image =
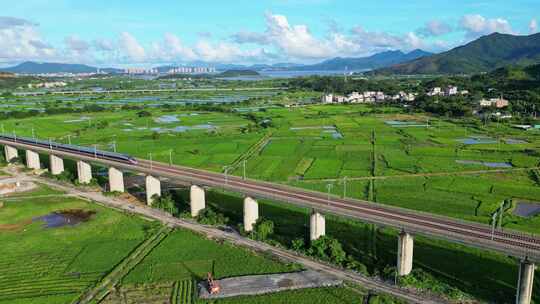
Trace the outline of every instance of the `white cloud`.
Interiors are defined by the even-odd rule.
[[[422,39],[412,32],[405,35],[394,35],[383,32],[369,32],[358,26],[354,28],[347,34],[343,34],[338,24],[334,24],[325,38],[315,37],[310,31],[307,25],[291,25],[286,16],[267,13],[266,18],[267,29],[263,32],[253,32],[243,31],[235,34],[231,37],[233,41],[239,44],[250,43],[261,45],[268,45],[278,50],[282,59],[293,60],[310,61],[339,56],[359,56],[368,55],[378,51],[393,49],[402,49],[406,50],[424,46]]]
[[[231,38],[233,42],[241,44],[248,43],[253,43],[262,45],[266,45],[271,43],[271,42],[268,36],[263,33],[252,32],[246,31],[242,31],[232,35]]]
[[[57,51],[43,39],[37,29],[37,25],[29,21],[22,19],[10,17],[0,17],[0,61],[6,62],[20,60],[45,60],[54,57]]]
[[[87,42],[79,38],[78,36],[73,35],[65,38],[64,41],[67,47],[68,51],[70,51],[76,54],[77,55],[82,55],[86,53],[90,50],[90,44]]]
[[[538,33],[538,23],[536,19],[532,19],[529,24],[529,33],[532,34]]]
[[[420,35],[424,37],[428,37],[441,36],[449,33],[452,31],[452,27],[448,24],[444,22],[436,20],[432,20],[428,22],[427,22],[424,27],[423,27],[416,31]]]
[[[152,53],[151,57],[155,59],[167,61],[186,61],[195,60],[197,57],[193,50],[189,47],[185,46],[180,39],[180,38],[175,35],[170,33],[166,33],[162,42],[158,43],[156,42],[152,44]]]
[[[363,28],[358,26],[352,29],[353,36],[353,40],[357,45],[357,52],[364,55],[390,50],[399,50],[408,51],[419,48],[427,48],[431,49],[432,47],[427,45],[421,38],[413,32],[410,32],[404,35],[395,35],[384,32],[375,32],[367,31]]]
[[[267,54],[262,48],[250,49],[241,49],[238,44],[223,42],[211,42],[205,39],[199,40],[195,45],[191,46],[185,45],[179,37],[171,33],[165,33],[163,41],[153,43],[151,55],[149,59],[153,61],[179,61],[184,62],[200,60],[210,62],[247,62],[260,60],[264,61],[272,54]]]
[[[116,46],[114,42],[110,40],[102,38],[100,38],[93,41],[92,44],[95,49],[99,51],[108,52],[115,50]]]
[[[0,16],[0,29],[11,28],[11,27],[22,26],[28,26],[33,27],[38,25],[36,24],[24,19],[12,17],[2,16]]]
[[[136,38],[127,32],[121,32],[119,39],[119,48],[122,53],[129,59],[133,61],[138,62],[144,61],[146,57],[146,52],[144,48],[140,45]]]
[[[502,33],[513,34],[514,33],[511,26],[509,22],[505,19],[500,18],[488,19],[480,15],[476,14],[477,15],[466,15],[461,18],[460,25],[462,29],[466,31],[466,38],[473,39],[478,37],[484,35],[490,34],[496,32]]]

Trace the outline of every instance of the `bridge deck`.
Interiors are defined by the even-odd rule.
[[[285,202],[304,207],[311,208],[324,212],[398,229],[403,229],[411,233],[433,237],[484,249],[492,250],[519,258],[527,258],[532,261],[536,262],[540,261],[540,239],[524,233],[509,230],[497,231],[492,235],[490,226],[458,220],[416,211],[382,205],[355,199],[345,199],[333,196],[329,199],[326,194],[279,184],[249,179],[245,180],[239,177],[179,166],[170,166],[166,164],[140,159],[138,164],[134,164],[99,158],[92,157],[72,152],[55,150],[40,146],[5,140],[0,140],[0,144],[14,146],[21,149],[29,149],[46,154],[54,154],[62,157],[87,161],[104,165],[166,178],[177,181],[219,188],[251,196],[270,199]]]

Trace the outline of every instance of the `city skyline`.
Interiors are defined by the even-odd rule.
[[[447,3],[440,1],[410,1],[401,4],[386,0],[360,4],[352,1],[305,0],[283,1],[237,1],[228,4],[211,1],[183,4],[173,1],[159,1],[151,3],[112,3],[101,1],[82,3],[71,1],[51,1],[31,0],[4,8],[0,21],[0,65],[5,66],[29,60],[37,61],[83,63],[101,66],[151,66],[163,63],[197,62],[246,64],[287,62],[311,63],[334,57],[361,57],[388,50],[410,51],[417,48],[435,52],[443,51],[493,32],[525,35],[539,32],[536,12],[540,10],[540,3],[530,0],[513,2],[511,7],[499,0],[489,2],[460,0]]]

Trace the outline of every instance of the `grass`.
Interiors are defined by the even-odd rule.
[[[324,179],[352,178],[347,183],[347,196],[363,199],[371,198],[377,202],[486,224],[501,201],[506,199],[538,201],[540,186],[527,172],[490,173],[470,175],[455,175],[451,173],[475,170],[494,170],[484,166],[460,164],[456,160],[466,160],[510,163],[515,169],[539,166],[540,140],[537,132],[523,132],[505,124],[484,126],[430,117],[430,128],[395,128],[384,123],[388,120],[427,121],[425,116],[404,114],[397,108],[378,108],[376,114],[370,106],[316,106],[296,108],[269,108],[262,112],[253,112],[259,119],[271,119],[273,127],[269,130],[260,129],[244,133],[241,128],[253,122],[238,113],[199,112],[194,116],[181,116],[181,123],[160,125],[151,119],[138,117],[135,110],[89,114],[93,122],[65,123],[82,115],[58,115],[5,121],[6,129],[17,127],[21,135],[29,135],[32,127],[40,130],[38,135],[66,142],[69,133],[74,143],[88,145],[97,143],[100,149],[110,149],[109,144],[116,140],[119,151],[146,158],[152,153],[153,159],[168,162],[171,149],[174,163],[222,172],[224,166],[235,163],[242,155],[250,154],[246,169],[248,177],[290,184],[324,192],[328,191]],[[494,301],[500,298],[508,301],[513,296],[516,277],[516,261],[493,254],[449,243],[419,238],[415,244],[415,264],[438,278],[478,297]],[[377,229],[367,225],[333,219],[328,221],[328,232],[343,242],[348,252],[367,265],[373,273],[395,263],[395,232]],[[295,237],[307,235],[307,211],[269,202],[261,206],[261,214],[276,222],[276,240],[285,244]],[[128,276],[132,283],[150,281],[178,281],[174,277],[175,271],[189,279],[187,268],[196,269],[197,276],[209,268],[210,257],[187,267],[171,254],[163,252],[163,259],[174,261],[170,269],[160,265],[158,258],[146,260]],[[509,208],[504,216],[503,227],[540,234],[540,217],[527,219],[513,216]],[[229,218],[241,223],[242,201],[213,193],[210,198]],[[218,127],[216,132],[194,130],[178,134],[164,133],[154,140],[150,129],[157,127],[192,126],[211,122]],[[458,140],[470,137],[489,137],[496,141],[490,144],[466,145]],[[153,117],[169,114],[190,114],[195,111],[151,109]],[[333,126],[343,135],[344,139],[335,139],[321,130],[320,126]],[[273,133],[267,144],[252,154],[252,150],[269,132]],[[373,172],[376,177],[387,178],[375,181],[372,194],[367,180],[351,180],[371,177]],[[375,133],[375,150],[374,169],[371,162],[371,135]],[[343,185],[335,180],[331,192],[339,196],[343,190]],[[402,176],[431,173],[449,174],[441,176]],[[508,144],[505,139],[521,139],[524,143]],[[95,126],[101,121],[108,121],[108,126],[100,129]],[[497,273],[496,281],[485,274],[491,270]],[[242,166],[238,166],[231,174],[242,175]],[[489,295],[492,288],[501,293]]]
[[[153,225],[139,218],[126,216],[111,210],[73,198],[61,197],[49,197],[45,198],[27,198],[23,200],[5,202],[0,212],[0,225],[3,229],[0,238],[2,245],[0,260],[2,271],[0,278],[0,303],[68,303],[67,299],[73,300],[80,293],[94,284],[140,242],[144,239],[147,230],[152,229]],[[41,221],[31,221],[34,218],[64,209],[79,209],[97,212],[90,221],[71,227],[52,228],[46,229]],[[35,193],[51,191],[43,188]]]
[[[172,233],[160,244],[136,267],[124,278],[123,284],[134,284],[168,282],[186,279],[199,280],[206,277],[207,272],[213,272],[216,278],[221,278],[251,274],[279,273],[297,270],[298,266],[290,265],[284,265],[240,248],[235,247],[226,243],[222,244],[207,240],[199,235],[185,230],[177,230]]]

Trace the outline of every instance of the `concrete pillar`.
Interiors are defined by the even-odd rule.
[[[533,287],[534,276],[535,268],[535,264],[526,260],[520,263],[519,272],[518,284],[517,288],[516,303],[519,304],[529,304],[531,303]]]
[[[194,185],[192,185],[190,189],[190,200],[191,216],[194,217],[198,216],[200,211],[204,209],[205,207],[205,193],[204,189],[198,186]]]
[[[244,200],[244,231],[249,232],[253,231],[253,227],[258,219],[259,215],[258,208],[258,202],[250,197],[246,197]]]
[[[18,158],[18,150],[14,147],[6,145],[5,147],[4,145],[5,156],[6,162],[9,162],[15,158]]]
[[[77,161],[77,166],[78,180],[79,184],[88,184],[91,182],[92,176],[92,171],[91,166],[89,163],[82,161],[78,160],[80,161]]]
[[[153,202],[153,199],[154,195],[161,196],[161,184],[159,179],[155,177],[149,175],[147,176],[146,177],[146,191],[147,205],[151,206]]]
[[[108,171],[109,175],[109,180],[110,192],[124,192],[125,190],[124,185],[123,172],[113,167],[110,167]]]
[[[325,235],[325,216],[320,213],[314,211],[311,215],[310,220],[310,240],[313,241],[319,239],[320,237]]]
[[[42,167],[40,165],[40,161],[39,154],[38,153],[30,150],[26,150],[26,159],[27,167],[31,169],[38,170]]]
[[[52,175],[58,175],[64,172],[64,164],[63,159],[55,155],[51,154],[50,157],[50,171]]]
[[[414,243],[413,236],[406,232],[401,232],[399,235],[398,244],[397,267],[398,276],[404,276],[410,274],[412,270],[413,262],[413,247]]]

